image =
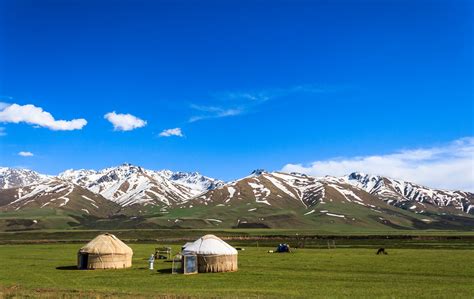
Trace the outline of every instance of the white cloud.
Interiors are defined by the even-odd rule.
[[[435,188],[463,190],[470,191],[474,191],[474,137],[463,138],[442,146],[427,148],[399,151],[392,154],[354,157],[341,158],[337,158],[312,162],[308,165],[296,164],[288,164],[283,167],[282,171],[289,172],[299,172],[317,176],[331,175],[338,176],[348,174],[355,171],[381,175],[410,181]]]
[[[129,131],[146,126],[147,122],[133,115],[129,114],[117,114],[115,111],[107,113],[103,117],[113,124],[114,128],[114,130],[119,131]]]
[[[192,110],[193,109],[201,112],[200,114],[201,115],[193,116],[189,119],[189,122],[194,122],[205,119],[214,118],[219,118],[239,115],[245,111],[241,108],[225,108],[213,106],[209,106],[191,105]]]
[[[84,119],[74,119],[69,121],[63,120],[56,120],[50,113],[45,111],[41,108],[30,104],[24,105],[0,103],[0,122],[7,123],[20,123],[22,122],[36,126],[43,127],[53,130],[58,131],[62,130],[63,131],[78,130],[83,128],[88,122]]]
[[[162,137],[167,137],[174,136],[183,137],[183,135],[181,129],[182,128],[175,128],[171,129],[164,130],[158,135]]]
[[[25,157],[31,157],[35,155],[31,152],[27,151],[21,151],[17,154],[20,156]]]
[[[0,127],[0,136],[6,136],[7,135],[6,131],[4,127]]]

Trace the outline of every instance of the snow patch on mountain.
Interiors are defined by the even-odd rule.
[[[6,189],[13,188],[22,187],[41,182],[50,178],[49,176],[40,174],[34,171],[26,169],[21,169],[4,167],[0,167],[0,189]]]
[[[225,183],[222,181],[204,176],[197,172],[174,172],[167,170],[163,170],[156,173],[158,173],[172,181],[188,187],[193,190],[194,190],[198,193],[204,192],[208,190],[212,190],[224,186]]]
[[[273,176],[268,175],[264,177],[269,180],[274,186],[283,192],[291,197],[296,198],[295,194],[288,189],[285,185]],[[274,174],[274,176],[279,176],[279,174]]]
[[[352,202],[352,201],[348,196],[352,197],[352,199],[354,199],[359,202],[363,202],[363,200],[352,191],[347,189],[345,189],[337,185],[333,184],[329,184],[329,186],[333,188],[339,192],[347,201]]]
[[[326,212],[328,213],[324,213],[328,216],[341,218],[345,218],[345,215],[330,213]]]
[[[271,193],[272,192],[257,180],[259,179],[255,179],[255,182],[248,182],[248,184],[252,189],[257,203],[263,203],[268,205],[272,205],[266,199]]]

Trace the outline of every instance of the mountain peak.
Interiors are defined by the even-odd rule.
[[[112,173],[121,173],[126,176],[131,174],[134,173],[139,173],[144,171],[144,169],[140,166],[134,165],[130,163],[123,163],[122,165],[107,168],[100,171],[98,172],[105,173],[103,172]]]
[[[41,181],[47,178],[48,176],[40,174],[34,171],[27,169],[12,168],[6,167],[0,167],[0,189],[6,189],[11,188],[20,187],[33,184]]]
[[[251,174],[252,175],[258,176],[263,174],[265,173],[269,173],[264,169],[256,169],[252,171]]]
[[[205,191],[215,189],[219,187],[224,185],[224,182],[201,175],[199,172],[168,172],[167,175],[170,180],[184,185],[194,190]]]
[[[308,177],[309,176],[303,173],[297,172],[291,172],[290,174],[292,175],[304,177]]]

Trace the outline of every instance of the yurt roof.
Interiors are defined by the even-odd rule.
[[[219,238],[214,235],[205,235],[189,245],[185,246],[183,253],[191,253],[211,255],[233,255],[238,254],[237,250]]]
[[[133,253],[132,249],[115,236],[116,235],[106,233],[99,235],[84,246],[78,251],[82,253],[99,254],[119,254],[132,255]]]
[[[195,242],[186,242],[182,247],[184,248],[194,243]]]

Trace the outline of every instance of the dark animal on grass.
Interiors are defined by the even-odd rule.
[[[385,250],[384,248],[379,248],[376,254],[378,255],[381,254],[387,255],[388,254]]]

